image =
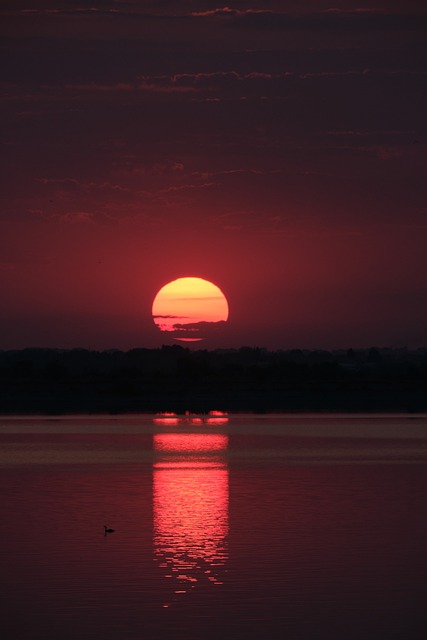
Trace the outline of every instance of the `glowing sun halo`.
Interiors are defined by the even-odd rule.
[[[200,341],[210,336],[213,330],[219,328],[228,318],[229,313],[227,299],[217,286],[206,280],[194,277],[185,277],[173,281],[162,287],[155,297],[152,308],[153,319],[160,331],[169,333],[174,339],[182,341]]]

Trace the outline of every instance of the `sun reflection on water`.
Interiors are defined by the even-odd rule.
[[[172,591],[177,598],[203,584],[221,585],[228,556],[227,542],[228,530],[228,471],[224,455],[228,445],[228,436],[217,434],[154,434],[154,451],[158,454],[153,469],[154,551],[155,557],[164,572],[164,578],[171,580]]]
[[[229,420],[227,413],[219,411],[210,411],[208,415],[202,417],[196,414],[185,413],[185,416],[179,416],[174,412],[157,414],[153,419],[153,424],[161,426],[175,426],[180,425],[185,427],[186,425],[199,426],[204,424],[209,425],[224,425],[228,424]]]

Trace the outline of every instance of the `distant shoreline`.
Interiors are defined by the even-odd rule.
[[[113,351],[99,352],[76,350],[27,349],[19,351],[0,351],[0,415],[91,415],[152,414],[163,412],[207,414],[210,410],[254,414],[377,413],[415,414],[427,412],[427,349],[410,350],[376,349],[331,351],[271,351],[248,347],[235,350],[194,351],[178,346],[152,350],[138,348],[128,352]]]
[[[404,410],[388,411],[343,411],[339,410],[311,411],[304,410],[298,411],[284,411],[256,412],[241,410],[242,411],[225,412],[226,416],[240,419],[247,417],[266,418],[270,419],[275,417],[292,419],[315,418],[321,419],[334,418],[382,418],[386,419],[395,417],[411,419],[427,419],[427,411],[409,412]],[[74,411],[76,412],[31,412],[27,413],[9,412],[0,412],[0,419],[23,420],[33,419],[38,420],[72,420],[76,418],[116,420],[122,417],[127,419],[150,418],[154,419],[163,416],[163,412],[125,411],[120,413],[92,412]],[[192,413],[191,416],[204,418],[209,417],[209,412]],[[176,418],[183,419],[187,417],[185,413],[176,413]]]

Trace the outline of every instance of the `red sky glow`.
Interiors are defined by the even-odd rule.
[[[427,193],[426,80],[427,6],[416,0],[340,2],[338,6],[324,0],[243,0],[225,7],[211,0],[166,3],[71,0],[36,0],[32,3],[2,1],[0,27],[5,53],[1,100],[3,131],[2,206],[0,210],[0,349],[42,347],[109,349],[173,345],[173,331],[159,331],[152,319],[152,302],[164,284],[190,275],[214,283],[227,297],[231,315],[222,329],[192,347],[338,348],[376,346],[425,346],[427,319]]]

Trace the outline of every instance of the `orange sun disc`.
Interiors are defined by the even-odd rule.
[[[172,338],[182,341],[199,341],[209,337],[213,331],[224,325],[228,318],[229,312],[227,299],[219,288],[209,281],[195,277],[185,277],[173,281],[162,287],[155,297],[152,308],[153,319],[160,331],[169,333]]]

